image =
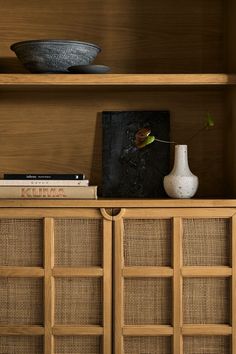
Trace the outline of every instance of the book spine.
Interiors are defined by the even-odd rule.
[[[36,179],[45,180],[81,180],[85,179],[85,175],[80,173],[76,174],[4,174],[4,179],[9,180],[38,180]]]
[[[11,180],[5,179],[7,180],[0,180],[0,186],[29,186],[27,187],[34,186],[88,186],[89,184],[89,180],[37,180],[39,179],[33,180]]]
[[[97,199],[97,186],[79,187],[81,186],[73,187],[31,187],[33,186],[28,187],[2,186],[0,188],[0,199],[32,199]]]

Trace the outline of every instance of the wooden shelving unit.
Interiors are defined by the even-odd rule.
[[[192,171],[199,177],[200,183],[197,198],[235,198],[236,192],[235,146],[235,98],[236,70],[234,0],[229,0],[223,4],[221,0],[216,0],[213,7],[210,0],[198,2],[183,0],[178,8],[173,9],[172,1],[157,0],[136,5],[131,1],[124,2],[120,0],[102,0],[99,4],[94,0],[90,0],[86,7],[82,0],[53,0],[49,7],[46,3],[39,5],[18,0],[8,5],[2,0],[1,25],[0,70],[1,114],[0,128],[2,132],[2,153],[0,157],[0,176],[5,172],[70,172],[83,171],[93,184],[102,186],[102,142],[101,111],[106,110],[169,110],[171,117],[171,135],[174,141],[185,143],[193,131],[197,131],[204,123],[208,111],[215,117],[215,129],[211,132],[205,132],[189,148],[189,158]],[[107,64],[112,68],[111,74],[100,75],[50,74],[29,74],[22,66],[9,48],[12,43],[33,38],[58,38],[79,39],[98,44],[102,49],[96,60],[97,64]],[[207,172],[211,165],[211,174]]]
[[[232,0],[181,0],[178,4],[173,0],[134,1],[130,0],[52,0],[48,1],[0,0],[0,129],[1,135],[0,178],[3,173],[84,173],[93,185],[102,186],[102,131],[101,112],[105,110],[169,110],[171,118],[171,138],[180,143],[185,143],[192,134],[203,126],[208,111],[215,117],[215,128],[202,134],[189,145],[189,160],[191,169],[200,179],[198,195],[193,200],[124,200],[120,199],[76,200],[0,200],[0,327],[0,353],[35,354],[141,354],[196,354],[199,348],[202,354],[236,354],[236,142],[235,138],[236,130],[236,2]],[[25,40],[46,38],[76,39],[98,44],[102,49],[95,63],[109,65],[112,69],[111,74],[100,75],[50,74],[29,74],[21,65],[9,48],[12,43]]]

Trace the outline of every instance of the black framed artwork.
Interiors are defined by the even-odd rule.
[[[166,196],[163,186],[163,177],[169,173],[170,157],[170,144],[155,141],[141,148],[137,146],[136,142],[137,132],[143,129],[150,132],[150,136],[154,136],[158,139],[169,141],[170,137],[170,115],[169,111],[104,111],[102,115],[103,139],[103,151],[102,155],[103,161],[103,178],[102,197],[133,198],[158,198]]]

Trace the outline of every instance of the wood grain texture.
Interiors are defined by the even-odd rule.
[[[152,267],[146,266],[144,267],[125,267],[122,272],[123,277],[169,277],[173,276],[173,269],[169,267]]]
[[[169,336],[173,335],[173,327],[166,325],[145,325],[127,326],[127,325],[123,327],[123,331],[122,332],[124,336],[158,336],[156,335],[163,336]]]
[[[7,172],[22,173],[69,173],[84,172],[92,184],[101,186],[102,176],[102,135],[101,112],[105,110],[170,110],[171,116],[171,135],[174,140],[181,143],[185,143],[195,131],[199,130],[205,123],[206,115],[209,110],[214,116],[216,127],[212,130],[203,132],[189,144],[189,162],[192,172],[199,176],[200,184],[197,196],[210,197],[226,197],[227,182],[224,167],[224,151],[225,147],[224,132],[227,128],[224,123],[225,113],[225,91],[220,89],[214,90],[183,90],[137,91],[129,89],[118,92],[108,89],[104,91],[97,90],[84,92],[71,88],[67,90],[23,91],[1,92],[1,117],[0,128],[2,132],[1,138],[0,175]],[[208,173],[208,166],[211,166],[211,174]]]
[[[52,271],[52,275],[55,277],[102,277],[104,272],[102,268],[96,267],[80,268],[58,267],[54,267]]]
[[[236,70],[236,50],[235,46],[236,36],[236,25],[235,18],[236,8],[236,4],[234,0],[228,0],[226,5],[225,12],[225,17],[227,18],[226,25],[226,31],[227,55],[227,60],[228,72],[235,72]]]
[[[183,277],[228,277],[232,276],[232,268],[228,267],[201,267],[197,266],[199,267],[182,267],[181,273]]]
[[[102,47],[102,53],[97,57],[97,62],[111,66],[114,72],[138,72],[142,73],[153,72],[168,73],[172,67],[172,72],[186,73],[193,72],[199,73],[210,72],[224,72],[226,67],[224,31],[224,20],[225,2],[218,0],[214,0],[214,7],[211,0],[200,0],[196,2],[185,0],[181,0],[176,8],[174,0],[165,0],[142,2],[136,2],[132,0],[89,0],[85,2],[81,0],[50,0],[50,3],[24,0],[13,0],[9,2],[1,0],[0,5],[1,10],[0,23],[1,44],[0,49],[2,58],[0,62],[2,71],[25,71],[14,57],[14,53],[10,51],[9,46],[14,42],[31,39],[59,38],[66,39],[74,39],[96,43]]]
[[[101,217],[99,209],[93,208],[65,208],[67,209],[59,208],[22,208],[16,209],[18,208],[9,208],[11,209],[4,208],[0,209],[0,218],[8,217],[19,218],[25,217],[28,218],[32,218],[37,217],[35,218],[53,217],[86,218],[93,218],[97,219]]]
[[[91,212],[87,210],[87,214],[84,215],[85,210],[91,208],[119,208],[123,207],[130,208],[160,208],[164,209],[169,208],[184,208],[188,209],[197,208],[228,208],[232,210],[232,216],[236,207],[236,199],[166,199],[141,199],[137,200],[131,199],[101,199],[95,200],[0,200],[0,217],[3,217],[7,215],[14,216],[20,216],[21,211],[25,215],[32,216],[55,215],[61,215],[70,216],[78,216],[78,212],[76,212],[76,208],[80,208],[81,215],[86,217]],[[43,211],[39,210],[43,207]],[[33,213],[31,209],[34,209]]]
[[[44,277],[44,269],[39,267],[15,267],[4,266],[0,267],[0,277],[40,277]]]
[[[228,325],[183,325],[182,331],[183,335],[190,336],[194,336],[201,335],[205,336],[206,335],[231,335],[233,330],[232,331],[232,327]]]
[[[103,327],[97,326],[87,326],[79,327],[81,326],[61,325],[57,325],[53,327],[52,330],[53,335],[61,336],[83,335],[103,335],[104,332]]]
[[[123,247],[123,220],[121,219],[114,222],[114,235],[113,237],[115,250],[114,269],[114,287],[115,291],[114,302],[115,307],[114,308],[114,316],[115,320],[114,325],[114,349],[116,354],[124,354],[123,345],[123,340],[122,329],[124,325],[124,298],[123,300],[124,292],[123,294],[124,288],[124,280],[122,276],[122,269],[124,268]]]
[[[89,75],[69,74],[0,74],[0,86],[11,86],[15,87],[19,86],[74,86],[84,88],[84,86],[160,86],[165,85],[169,86],[182,85],[192,86],[197,85],[215,86],[226,85],[236,85],[236,75],[218,74],[117,74],[97,75],[93,74]]]
[[[19,326],[15,326],[11,325],[12,326],[0,326],[0,334],[1,336],[8,335],[23,335],[27,336],[44,335],[45,329],[44,331],[44,327],[38,326],[22,326],[24,325]]]
[[[173,270],[174,271],[173,278],[173,354],[183,354],[183,340],[181,332],[183,324],[182,293],[182,282],[183,282],[181,274],[182,260],[182,235],[183,231],[182,220],[178,217],[174,217],[173,220]]]
[[[231,322],[232,328],[232,354],[236,354],[236,216],[235,214],[232,218],[232,286],[231,284],[232,290],[231,298],[232,300],[231,312],[232,324]]]
[[[235,209],[231,208],[203,208],[205,209],[197,208],[172,208],[168,209],[156,208],[152,208],[150,204],[150,208],[148,209],[148,213],[144,213],[144,208],[127,208],[126,211],[125,218],[132,219],[136,219],[140,218],[145,219],[160,219],[158,218],[165,219],[170,219],[171,217],[192,218],[228,218],[232,217],[235,213]]]
[[[111,354],[112,350],[112,337],[111,339],[112,333],[112,221],[107,220],[103,218],[103,354]]]
[[[54,354],[54,339],[52,335],[52,329],[54,322],[54,280],[52,277],[52,269],[54,265],[54,220],[51,218],[45,218],[44,223],[44,267],[45,271],[44,286],[44,325],[45,329],[44,342],[44,354]]]

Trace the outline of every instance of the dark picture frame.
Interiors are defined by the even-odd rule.
[[[170,141],[170,115],[169,111],[104,111],[102,115],[103,145],[103,150],[102,154],[103,162],[103,176],[102,197],[133,198],[158,198],[166,196],[163,186],[163,177],[169,173],[170,157],[170,148],[169,144],[159,142],[155,141],[151,144],[140,149],[135,146],[135,135],[140,128],[148,128],[155,137],[162,140]]]

